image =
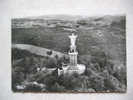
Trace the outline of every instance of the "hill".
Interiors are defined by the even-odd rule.
[[[67,56],[69,55],[65,54],[55,51],[53,51],[49,49],[44,48],[31,45],[25,44],[13,44],[12,46],[12,50],[13,49],[17,48],[15,49],[25,50],[33,54],[40,56],[45,56],[43,57],[49,56],[48,53],[49,52],[51,51],[52,52],[50,56],[51,57],[55,57],[57,54],[59,58],[64,57],[62,56],[69,57]]]

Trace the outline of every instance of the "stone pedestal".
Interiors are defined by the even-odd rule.
[[[78,52],[71,52],[73,53],[69,52],[70,65],[71,66],[77,66],[77,58]]]

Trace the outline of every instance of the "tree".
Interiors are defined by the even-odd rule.
[[[96,76],[92,78],[90,82],[91,82],[91,88],[92,88],[99,92],[102,91],[102,92],[105,91],[104,80],[103,78],[97,77]]]
[[[49,58],[46,64],[46,67],[49,68],[56,68],[57,66],[57,60],[54,58]]]
[[[57,81],[56,77],[52,75],[47,75],[47,78],[46,76],[44,82],[46,85],[46,90],[51,91],[53,91],[52,87]]]
[[[12,89],[13,91],[17,91],[16,85],[17,86],[18,84],[22,84],[20,83],[24,81],[24,75],[23,71],[24,69],[20,66],[15,66],[13,67],[12,68]]]
[[[55,56],[56,60],[60,59],[59,58],[57,54]]]
[[[94,65],[94,63],[98,65],[96,66],[100,66],[101,71],[105,69],[105,67],[107,64],[107,57],[104,51],[102,50],[99,49],[101,48],[96,47],[92,49],[91,52],[91,61]]]
[[[54,92],[64,92],[65,91],[65,87],[60,85],[56,82],[51,88],[51,91]]]
[[[48,56],[52,55],[52,49],[51,51],[47,51],[47,55],[50,55]]]
[[[81,20],[77,21],[77,24],[83,25],[87,25],[88,23],[87,24],[86,20]]]
[[[80,84],[80,80],[78,79],[78,75],[74,74],[72,75],[66,74],[59,77],[61,78],[57,78],[60,80],[58,80],[59,84],[63,86],[68,90],[73,90],[79,86]]]

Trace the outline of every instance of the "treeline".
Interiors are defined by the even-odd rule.
[[[82,55],[82,57],[79,56],[79,62],[86,65],[86,69],[84,73],[81,75],[79,75],[75,73],[72,75],[67,75],[69,74],[58,76],[57,68],[61,68],[62,64],[63,63],[69,63],[69,59],[67,59],[63,57],[59,59],[57,55],[55,58],[43,57],[35,55],[25,51],[18,51],[17,49],[17,52],[21,52],[22,56],[17,53],[19,56],[16,58],[12,58],[13,63],[12,64],[12,87],[13,91],[30,92],[125,92],[126,90],[126,67],[122,64],[117,65],[116,63],[112,62],[110,58],[102,51],[92,51],[91,56],[85,56],[85,59]],[[41,70],[44,68],[55,68],[51,73],[47,70]],[[24,88],[23,89],[19,89],[18,90],[17,85],[24,86]],[[12,53],[15,57],[14,53],[16,50],[14,52],[14,49]],[[48,53],[48,55],[50,54],[52,53]],[[36,82],[36,84],[33,83]]]

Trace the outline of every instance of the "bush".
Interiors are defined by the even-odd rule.
[[[23,90],[26,92],[34,92],[32,91],[37,92],[41,92],[42,90],[43,89],[39,86],[34,84],[29,84],[25,86],[27,87]]]
[[[58,78],[58,83],[63,86],[68,90],[73,90],[79,86],[80,84],[80,80],[78,79],[79,75],[77,74],[69,75],[65,74],[67,75],[63,75]]]
[[[50,88],[51,92],[64,92],[65,91],[65,87],[60,85],[56,82],[51,88],[51,90]]]
[[[51,91],[53,91],[53,88],[52,88],[57,81],[56,77],[52,75],[47,75],[47,77],[45,77],[44,84],[46,84],[46,90]]]
[[[50,55],[48,56],[52,55],[52,51],[47,51],[47,55]]]
[[[88,23],[87,24],[86,20],[80,20],[76,23],[82,25],[87,25]]]
[[[49,68],[56,68],[57,66],[57,60],[54,58],[48,58],[48,59],[46,63],[46,67]]]

